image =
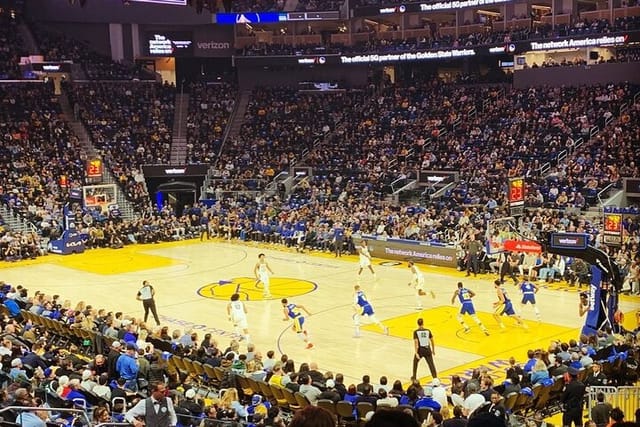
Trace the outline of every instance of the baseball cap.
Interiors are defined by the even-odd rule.
[[[436,387],[441,385],[441,381],[437,378],[434,378],[431,383],[432,387]]]
[[[195,398],[196,394],[196,391],[192,388],[185,392],[185,396],[187,399],[191,399]]]
[[[90,378],[92,376],[92,372],[89,370],[84,370],[82,373],[82,380],[86,380]]]
[[[258,395],[253,395],[252,399],[252,403],[253,405],[257,405],[261,403],[262,401],[262,396]]]
[[[330,379],[326,380],[326,386],[327,388],[331,388],[335,387],[335,381],[333,379]]]
[[[118,341],[114,341],[112,344],[112,348],[117,349],[118,349],[123,345]]]

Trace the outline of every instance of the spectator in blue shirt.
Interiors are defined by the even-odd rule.
[[[136,349],[134,344],[127,344],[127,348],[126,352],[118,358],[116,365],[116,369],[120,376],[126,380],[125,387],[130,390],[137,391],[137,376],[139,368],[135,358],[136,354]]]

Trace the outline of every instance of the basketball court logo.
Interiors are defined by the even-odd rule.
[[[196,291],[200,296],[211,299],[224,300],[229,300],[232,294],[239,293],[241,300],[264,300],[262,283],[253,277],[236,277],[207,284]],[[271,297],[266,299],[278,299],[303,295],[311,292],[317,290],[317,284],[310,281],[294,278],[270,277],[270,289]]]

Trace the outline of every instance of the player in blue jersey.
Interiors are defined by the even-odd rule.
[[[372,306],[368,300],[363,290],[361,290],[359,285],[354,285],[354,300],[353,305],[356,312],[353,317],[355,328],[354,338],[360,337],[360,319],[366,316],[371,323],[375,323],[382,329],[385,334],[389,334],[388,328],[383,325],[376,317]]]
[[[461,305],[460,311],[457,316],[457,319],[464,329],[464,333],[470,333],[470,328],[464,321],[463,316],[468,314],[487,336],[489,335],[489,331],[480,320],[477,316],[475,310],[472,299],[476,295],[472,290],[465,288],[462,282],[458,282],[456,291],[455,290],[450,303],[453,305],[457,297]]]
[[[304,311],[309,316],[312,314],[303,306],[298,304],[290,303],[285,297],[281,301],[284,315],[283,321],[293,320],[292,328],[296,335],[306,343],[306,348],[310,350],[313,346],[305,325],[305,318],[300,311]]]
[[[524,329],[528,329],[521,317],[515,313],[512,302],[509,298],[504,288],[503,288],[500,280],[494,280],[494,286],[499,301],[494,302],[493,306],[495,310],[493,316],[503,330],[506,327],[499,316],[507,315],[514,318],[519,326],[523,327]]]
[[[530,280],[525,279],[520,285],[520,290],[522,294],[522,299],[521,303],[523,309],[526,304],[531,304],[534,310],[534,312],[539,323],[541,320],[541,316],[536,304],[536,300],[535,295],[538,292],[539,288],[537,285]]]

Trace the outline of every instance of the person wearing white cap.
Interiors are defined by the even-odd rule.
[[[433,398],[436,401],[444,408],[448,405],[446,389],[441,385],[441,381],[437,378],[434,378],[431,383]]]
[[[85,390],[92,392],[94,387],[98,384],[94,381],[93,375],[91,371],[87,369],[82,372],[82,378],[81,387]]]
[[[16,358],[11,361],[11,368],[9,373],[9,377],[15,382],[29,382],[29,378],[27,377],[26,372],[23,368],[22,359]]]

